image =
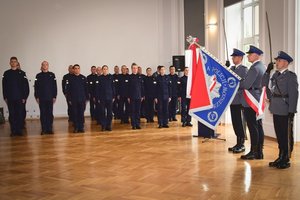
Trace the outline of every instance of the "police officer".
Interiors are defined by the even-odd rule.
[[[23,104],[22,114],[23,124],[23,128],[25,128],[26,118],[27,113],[26,108],[26,104]],[[19,61],[17,66],[19,70],[21,70],[21,66]],[[26,77],[26,72],[25,75]]]
[[[243,92],[243,91],[240,87],[230,106],[231,118],[234,131],[237,138],[237,143],[233,147],[229,147],[228,150],[234,153],[240,153],[245,151],[245,145],[244,147],[245,137],[245,133],[243,125],[242,116],[242,101],[244,101]],[[243,79],[244,79],[248,71],[248,68],[242,64],[243,57],[245,53],[237,49],[233,49],[232,58],[232,60],[234,64],[231,68],[232,71],[238,75]]]
[[[67,83],[66,89],[68,99],[70,104],[71,104],[72,112],[73,119],[74,133],[84,133],[84,113],[86,105],[87,100],[89,99],[88,90],[88,86],[86,77],[81,74],[80,73],[80,66],[76,63],[73,67],[74,74],[72,75]]]
[[[117,92],[119,85],[119,77],[120,71],[119,66],[116,65],[114,68],[114,72],[113,76],[114,80],[114,86]],[[120,119],[119,108],[119,101],[116,97],[113,103],[113,109],[114,119]]]
[[[140,116],[141,118],[145,118],[146,117],[146,113],[144,112],[146,112],[145,103],[145,98],[143,98],[141,104],[140,112]],[[137,74],[142,77],[143,81],[145,77],[145,74],[143,74],[143,71],[141,66],[138,66],[138,72]]]
[[[96,91],[95,89],[96,94],[96,98],[98,102],[100,105],[100,112],[101,116],[100,118],[100,122],[102,129],[102,131],[111,131],[112,129],[112,108],[113,102],[115,98],[115,94],[114,81],[113,77],[110,73],[109,75],[108,67],[107,65],[103,65],[102,70],[103,74],[102,75],[98,77],[96,84]]]
[[[95,100],[95,107],[96,105],[95,112],[95,116],[97,123],[97,124],[101,125],[101,115],[102,117],[101,106],[100,104],[96,99],[95,97],[96,102]],[[96,69],[97,78],[96,79],[96,83],[100,82],[98,81],[99,77],[103,74],[102,71],[102,67],[98,66]]]
[[[11,69],[4,72],[2,82],[3,97],[8,106],[9,114],[9,120],[11,131],[11,136],[18,136],[22,135],[22,129],[24,125],[24,118],[23,120],[24,112],[23,114],[24,107],[24,103],[25,105],[29,94],[29,86],[27,78],[26,73],[18,68],[18,59],[15,57],[10,57],[10,63]]]
[[[156,96],[155,101],[158,105],[158,120],[159,128],[169,128],[168,123],[169,112],[168,109],[169,103],[171,99],[172,94],[171,93],[171,82],[169,76],[168,77],[165,73],[166,70],[164,66],[161,66],[160,69],[160,74],[157,76],[156,81],[157,82],[156,87]]]
[[[245,77],[241,82],[240,89],[244,89],[248,90],[253,97],[259,102],[260,97],[262,92],[262,78],[265,71],[265,67],[261,61],[261,56],[264,52],[251,44],[248,52],[246,52],[248,55],[248,61],[252,64]],[[258,159],[263,159],[263,151],[264,137],[264,133],[262,125],[262,119],[256,120],[256,112],[250,106],[250,102],[243,102],[244,112],[247,124],[250,134],[251,148],[249,153],[241,156],[241,159],[247,160]]]
[[[119,111],[121,120],[121,124],[125,123],[129,123],[129,107],[128,98],[129,74],[126,72],[128,72],[126,64],[121,67],[121,72],[122,72],[119,76],[119,84],[117,93],[117,97],[119,101]]]
[[[145,105],[145,115],[147,122],[147,123],[154,122],[154,101],[156,89],[156,81],[154,77],[152,75],[152,70],[151,68],[147,68],[146,71],[146,75],[144,78],[144,87],[145,101],[144,99]]]
[[[170,66],[169,69],[170,72],[169,77],[171,82],[171,86],[172,94],[171,101],[169,103],[169,121],[177,121],[176,116],[177,105],[178,99],[178,90],[179,80],[178,75],[174,72],[177,72],[174,70],[176,70],[174,66]]]
[[[70,107],[72,107],[70,103],[68,102],[70,102],[67,97],[67,92],[66,88],[67,84],[72,76],[73,74],[73,65],[69,65],[68,69],[68,73],[63,76],[62,83],[62,90],[64,95],[65,95],[67,103],[67,110],[68,116],[68,120],[70,123],[73,119],[72,114],[72,108]]]
[[[179,79],[180,86],[179,84],[179,100],[181,103],[181,117],[182,127],[191,126],[192,126],[191,121],[191,117],[189,114],[190,102],[190,98],[187,98],[187,87],[188,71],[188,67],[185,67],[184,71],[184,75]]]
[[[88,86],[89,95],[90,109],[90,113],[92,120],[97,119],[95,118],[96,114],[96,110],[95,95],[95,82],[97,78],[96,66],[92,66],[91,69],[91,74],[87,76]]]
[[[129,77],[129,81],[128,90],[129,91],[128,96],[128,100],[130,107],[130,113],[132,129],[141,129],[140,124],[140,116],[141,106],[141,102],[144,98],[143,80],[142,76],[138,74],[138,65],[134,63],[133,63],[131,67],[132,73]]]
[[[38,104],[39,104],[40,112],[40,118],[42,130],[41,134],[53,134],[53,104],[55,103],[57,95],[57,84],[55,74],[51,72],[49,72],[49,64],[47,61],[43,61],[41,65],[41,71],[43,72],[38,73],[36,76],[34,87],[35,90],[34,95]]]
[[[279,51],[278,56],[275,58],[276,62],[276,71],[270,80],[270,73],[273,68],[273,63],[269,64],[264,77],[264,84],[268,89],[268,98],[270,103],[269,108],[273,116],[273,122],[276,135],[278,143],[279,153],[278,158],[274,161],[269,163],[269,167],[275,167],[279,169],[284,169],[290,167],[289,158],[289,154],[293,149],[293,131],[292,122],[297,109],[298,93],[298,87],[297,76],[295,73],[288,70],[288,67],[291,62],[293,62],[293,58],[289,55],[283,51]]]

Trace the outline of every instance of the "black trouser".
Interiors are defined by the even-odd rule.
[[[12,135],[21,135],[24,121],[24,103],[22,103],[22,100],[7,100],[7,104],[9,112],[9,121]]]
[[[145,104],[145,100],[143,100],[142,102],[141,100],[140,113],[140,117],[144,118],[145,117],[146,117],[145,111],[146,113]]]
[[[243,126],[242,115],[242,105],[238,104],[239,105],[230,105],[231,116],[233,128],[236,136],[243,139],[245,138],[245,134]]]
[[[131,123],[132,127],[139,127],[140,125],[140,117],[141,103],[141,99],[130,99],[130,107]]]
[[[160,99],[159,97],[158,102],[158,124],[163,126],[168,124],[169,111],[168,110],[169,99]]]
[[[112,110],[113,104],[112,100],[100,100],[101,114],[101,124],[102,128],[111,128],[112,120]]]
[[[94,98],[90,98],[90,114],[92,119],[96,119],[96,104],[94,100]]]
[[[181,122],[184,123],[190,123],[191,121],[191,116],[189,115],[190,103],[190,99],[188,98],[183,98],[182,96],[181,101]]]
[[[146,109],[145,115],[147,120],[149,121],[153,121],[154,115],[154,97],[145,97],[145,111]]]
[[[22,117],[23,121],[22,119],[22,128],[24,128],[25,124],[26,117],[27,113],[26,108],[26,103],[21,104],[23,105],[23,109],[21,110],[23,110],[22,115],[23,113]]]
[[[273,122],[276,135],[278,144],[278,148],[283,151],[287,153],[289,149],[289,141],[288,136],[289,138],[288,127],[288,116],[273,115]]]
[[[113,103],[113,113],[115,118],[118,119],[120,118],[119,107],[119,102],[120,104],[119,98],[118,100],[117,97]]]
[[[73,121],[73,115],[72,117],[73,112],[72,114],[73,110],[72,112],[72,106],[69,101],[70,100],[66,99],[67,103],[67,109],[68,119],[69,121]]]
[[[44,132],[52,132],[53,118],[53,101],[51,100],[40,100],[39,102],[40,114],[40,119],[43,133]]]
[[[169,103],[169,119],[173,119],[176,118],[177,103],[178,97],[176,96],[172,97],[171,96],[171,101]]]
[[[129,120],[129,105],[127,97],[120,97],[119,111],[121,120],[121,122],[123,122],[127,123]]]
[[[247,124],[250,134],[251,143],[251,147],[258,147],[262,148],[264,143],[264,132],[262,126],[262,120],[256,120],[256,115],[255,111],[251,108],[249,107],[245,107],[244,110],[244,112]]]
[[[85,110],[86,104],[83,100],[83,102],[73,102],[72,100],[72,105],[71,107],[73,112],[72,113],[73,121],[73,125],[75,130],[83,130],[84,128],[84,112]]]
[[[96,114],[95,118],[98,124],[101,124],[101,120],[102,116],[101,106],[99,100],[97,100],[95,106],[96,104],[95,112],[95,116]]]

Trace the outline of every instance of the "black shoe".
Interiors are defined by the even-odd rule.
[[[101,129],[101,131],[105,131],[105,127],[103,126]]]
[[[169,128],[169,126],[168,125],[164,125],[161,127],[165,128]]]
[[[108,127],[104,130],[108,131],[112,131],[112,128],[110,127]]]
[[[73,133],[77,133],[80,132],[76,129],[74,129]]]
[[[78,133],[85,133],[84,129],[80,129],[79,131],[78,129]]]
[[[155,121],[152,119],[150,119],[150,122],[153,123]]]
[[[278,163],[276,167],[278,169],[285,169],[290,167],[290,163],[287,161],[282,161]]]
[[[41,131],[41,135],[45,135],[47,133],[45,131]]]
[[[140,126],[136,126],[136,129],[141,129],[141,127]]]
[[[134,126],[131,128],[134,130],[136,130],[136,127]]]
[[[186,123],[182,123],[182,127],[186,127]]]
[[[248,154],[244,155],[241,156],[241,159],[246,160],[252,160],[256,159],[256,154],[252,151],[251,150]]]
[[[175,118],[172,118],[172,121],[179,121]]]
[[[160,125],[159,124],[158,128],[162,128],[164,126]]]
[[[150,123],[150,120],[147,119],[146,123]]]
[[[188,126],[192,127],[193,126],[190,122],[185,125]]]
[[[227,148],[229,149],[227,150],[233,152],[234,149],[238,147],[237,143],[235,146]]]
[[[172,122],[172,118],[169,118],[169,122]]]
[[[234,148],[232,152],[235,153],[241,153],[245,151],[245,148],[243,144],[242,146],[238,146],[235,148]]]
[[[281,162],[281,158],[279,156],[275,161],[271,162],[269,162],[269,167],[277,167],[279,162]]]

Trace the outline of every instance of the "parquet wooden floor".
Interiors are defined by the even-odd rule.
[[[82,134],[68,133],[71,129],[66,119],[55,119],[54,135],[40,136],[40,125],[38,120],[27,121],[27,136],[13,138],[9,137],[9,123],[0,126],[0,199],[32,199],[47,200],[84,199],[149,200],[160,199],[164,200],[223,199],[300,199],[300,176],[299,145],[295,146],[291,168],[284,170],[273,169],[268,167],[268,163],[276,158],[277,152],[277,142],[266,138],[264,152],[265,160],[244,161],[239,159],[240,155],[235,155],[227,152],[227,148],[235,143],[231,125],[221,126],[217,130],[227,141],[210,141],[202,143],[203,139],[191,137],[192,128],[182,128],[178,122],[170,122],[170,129],[158,129],[156,124],[149,124],[142,122],[142,130],[131,130],[130,126],[114,122],[112,132],[100,132],[100,128],[87,117],[86,122],[86,133]],[[247,151],[249,148],[249,141],[247,141]]]

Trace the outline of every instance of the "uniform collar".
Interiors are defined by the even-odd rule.
[[[280,72],[282,74],[289,69],[287,67],[286,69],[280,70],[277,71]]]

